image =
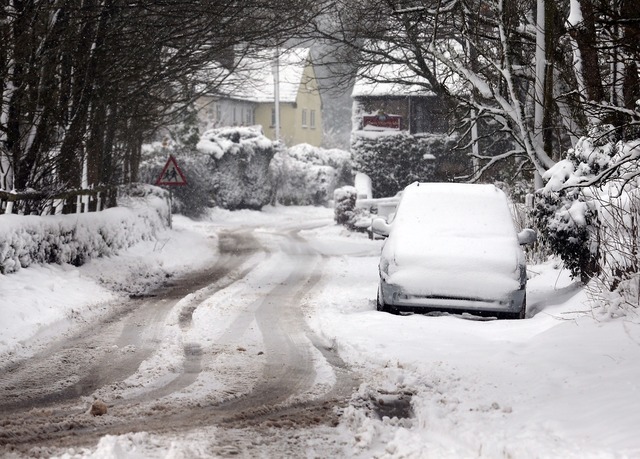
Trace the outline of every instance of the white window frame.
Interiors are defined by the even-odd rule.
[[[301,112],[301,124],[302,128],[307,128],[307,109],[302,109]]]
[[[314,109],[310,110],[309,122],[311,130],[316,128],[316,110],[312,110]]]

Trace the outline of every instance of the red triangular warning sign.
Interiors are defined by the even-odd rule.
[[[186,179],[184,175],[180,169],[173,155],[170,155],[169,158],[155,184],[161,186],[178,186],[187,184]]]

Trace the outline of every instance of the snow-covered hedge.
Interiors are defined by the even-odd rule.
[[[211,206],[213,201],[213,194],[211,180],[212,161],[208,155],[200,153],[186,146],[180,146],[173,143],[167,145],[157,142],[152,144],[146,144],[143,148],[143,159],[140,165],[139,178],[142,182],[152,184],[156,181],[166,163],[169,155],[173,155],[185,177],[187,182],[187,186],[176,186],[172,187],[173,199],[173,212],[181,214],[191,218],[197,218],[204,214],[207,208]]]
[[[426,181],[447,180],[437,174],[437,165],[440,159],[451,153],[456,138],[443,134],[419,135],[412,135],[404,131],[386,131],[382,132],[360,131],[353,131],[352,136],[351,151],[352,151],[355,169],[368,175],[372,180],[374,197],[380,197],[393,196],[409,184],[415,181]]]
[[[140,180],[154,184],[170,154],[174,155],[187,181],[187,185],[173,187],[174,211],[190,217],[200,217],[209,206],[217,206],[231,210],[244,208],[259,209],[270,201],[272,190],[269,174],[269,162],[280,146],[263,135],[259,126],[255,127],[229,127],[210,130],[202,134],[196,148],[177,142],[146,144],[143,151],[144,157],[140,167]]]
[[[337,223],[342,225],[352,231],[365,232],[369,227],[371,223],[371,216],[368,210],[356,207],[357,193],[357,189],[353,186],[344,186],[334,190],[333,196],[334,202],[334,218]]]
[[[305,144],[299,144],[288,149],[277,152],[271,161],[270,170],[271,178],[274,188],[274,201],[286,205],[325,205],[332,198],[333,192],[337,187],[352,183],[352,166],[350,153],[339,149],[325,149]]]
[[[269,163],[280,146],[263,135],[259,127],[233,127],[210,130],[205,133],[198,144],[198,150],[210,154],[213,160],[212,180],[213,198],[216,204],[220,207],[231,210],[240,209],[260,209],[270,202],[272,190],[269,174]]]
[[[534,211],[537,230],[542,236],[545,243],[553,254],[560,256],[566,266],[571,272],[573,277],[577,277],[586,282],[597,272],[598,245],[595,238],[597,221],[597,213],[593,201],[587,198],[581,190],[573,189],[560,192],[538,192]]]
[[[8,274],[36,263],[68,263],[78,266],[92,258],[115,254],[143,240],[152,239],[156,233],[166,225],[168,213],[167,201],[162,195],[162,190],[154,189],[150,187],[137,187],[131,190],[131,196],[124,198],[122,203],[127,207],[117,207],[98,212],[79,214],[40,216],[5,215],[0,218],[0,274]]]
[[[546,183],[544,189],[538,192],[535,213],[540,233],[553,252],[560,256],[573,275],[585,281],[597,275],[606,277],[608,288],[615,289],[619,283],[640,268],[640,252],[634,248],[640,245],[640,235],[638,231],[640,215],[640,194],[637,161],[640,156],[640,141],[616,141],[613,127],[609,125],[593,126],[588,135],[580,139],[573,148],[568,151],[567,158],[559,162],[544,175]]]

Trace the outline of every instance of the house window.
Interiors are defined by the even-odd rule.
[[[237,123],[237,107],[234,106],[233,109],[233,125],[236,125]]]
[[[221,104],[217,103],[219,104],[215,104],[215,109],[216,115],[215,117],[217,122],[220,122],[222,119],[222,108]]]
[[[276,125],[276,112],[275,108],[272,108],[271,111],[271,125],[272,127]]]
[[[302,109],[301,115],[302,117],[302,122],[301,124],[303,128],[306,128],[307,126],[307,109]]]
[[[246,112],[246,125],[250,126],[251,125],[253,124],[252,113],[253,112],[251,108],[248,108]]]
[[[314,110],[310,110],[310,127],[311,129],[315,129],[316,127],[316,111]]]

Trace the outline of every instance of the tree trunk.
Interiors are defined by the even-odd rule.
[[[605,94],[602,82],[602,76],[600,71],[596,38],[596,33],[594,7],[591,0],[578,0],[581,10],[582,21],[570,30],[570,34],[575,41],[579,51],[582,60],[581,71],[585,87],[587,100],[597,102],[601,102],[605,100]]]

